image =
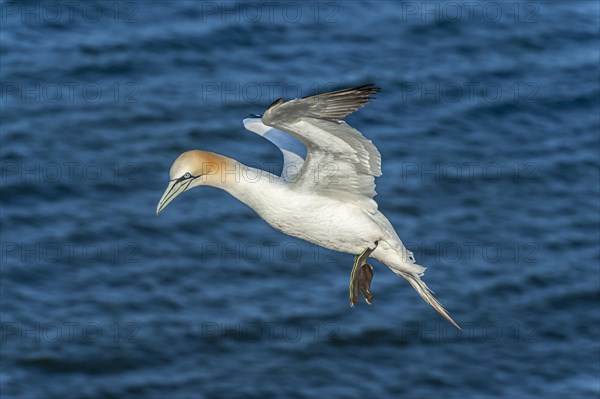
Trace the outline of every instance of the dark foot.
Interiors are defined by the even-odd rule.
[[[354,265],[351,274],[349,291],[350,289],[350,304],[352,307],[359,302],[359,292],[363,296],[368,304],[371,304],[373,296],[370,290],[370,285],[373,278],[373,267],[369,264],[366,261],[370,255],[377,247],[378,242],[375,242],[375,247],[365,249],[361,254],[356,256],[354,261]]]

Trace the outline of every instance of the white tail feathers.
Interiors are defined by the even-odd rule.
[[[419,294],[425,302],[429,304],[442,316],[460,330],[462,330],[461,328],[449,315],[438,300],[432,295],[433,293],[417,274],[412,273],[403,271],[396,271],[399,275],[405,278]]]

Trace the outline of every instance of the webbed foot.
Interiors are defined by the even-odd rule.
[[[373,278],[373,267],[369,264],[366,261],[370,255],[377,247],[378,242],[375,242],[375,248],[367,248],[359,255],[355,256],[353,268],[351,272],[349,291],[350,291],[350,305],[352,307],[359,302],[359,292],[363,296],[368,304],[371,304],[373,296],[370,290],[370,285]]]

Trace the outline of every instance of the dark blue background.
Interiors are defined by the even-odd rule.
[[[322,397],[597,397],[600,392],[599,299],[599,9],[597,1],[499,2],[381,2],[235,3],[213,2],[74,2],[1,2],[1,134],[2,178],[1,359],[0,385],[2,397]],[[349,309],[347,288],[353,256],[326,251],[274,231],[246,207],[218,189],[204,188],[185,193],[156,218],[154,209],[166,185],[171,162],[183,151],[197,148],[219,152],[255,166],[279,170],[282,157],[270,143],[244,130],[240,121],[250,113],[261,113],[271,101],[372,82],[383,88],[377,100],[347,120],[377,144],[383,156],[383,177],[378,179],[377,200],[407,246],[428,269],[425,279],[464,329],[461,334],[442,319],[405,283],[379,264],[375,264],[374,305]]]

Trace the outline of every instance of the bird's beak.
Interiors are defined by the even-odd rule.
[[[180,181],[170,181],[164,193],[157,206],[156,213],[158,215],[173,199],[186,190],[189,184],[184,184]]]

